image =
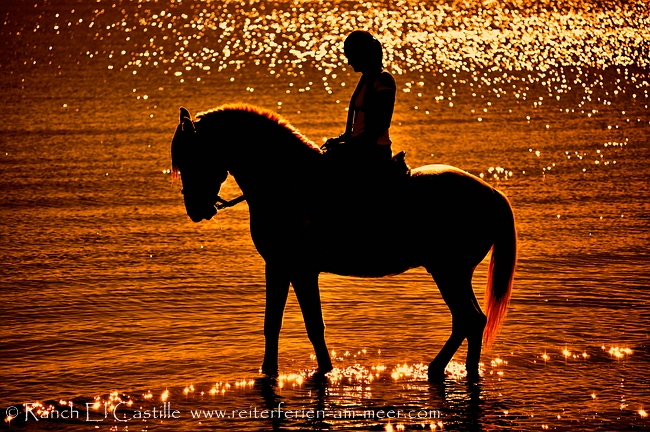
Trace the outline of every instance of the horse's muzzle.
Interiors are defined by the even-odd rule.
[[[200,222],[203,220],[209,220],[216,215],[217,211],[216,207],[212,206],[201,212],[197,211],[191,211],[188,209],[187,213],[191,220],[196,223]]]

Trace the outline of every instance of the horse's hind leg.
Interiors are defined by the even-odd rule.
[[[466,368],[469,379],[473,380],[478,378],[479,370],[478,366],[481,352],[483,331],[485,327],[486,318],[481,310],[472,288],[471,281],[473,270],[452,272],[447,271],[443,274],[435,274],[434,278],[439,288],[444,300],[448,306],[452,315],[452,334],[438,354],[430,364],[428,373],[430,381],[441,381],[445,375],[444,370],[462,343],[464,339],[468,339],[468,349],[466,363]]]
[[[475,381],[479,379],[479,366],[482,347],[484,330],[488,319],[482,311],[474,294],[471,290],[471,296],[474,307],[474,313],[471,318],[467,334],[468,347],[466,361],[467,380]]]

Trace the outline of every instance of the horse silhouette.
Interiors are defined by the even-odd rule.
[[[262,371],[271,376],[277,373],[279,335],[289,287],[293,286],[302,312],[308,336],[314,348],[320,372],[325,373],[333,369],[326,343],[318,281],[321,272],[364,277],[380,277],[397,274],[422,266],[431,274],[452,314],[452,331],[448,340],[429,366],[429,380],[443,380],[447,365],[464,340],[468,341],[466,368],[469,379],[478,379],[481,345],[491,346],[505,317],[511,292],[517,256],[515,220],[510,204],[503,194],[478,178],[451,166],[429,165],[414,169],[382,193],[365,193],[356,185],[351,185],[352,195],[335,186],[337,173],[330,168],[322,151],[277,114],[250,105],[227,105],[198,115],[194,122],[186,109],[181,107],[180,120],[171,147],[173,179],[181,178],[187,215],[196,223],[215,216],[221,185],[231,173],[248,201],[252,239],[266,266],[265,352]],[[485,295],[487,316],[482,312],[471,285],[474,269],[491,250]],[[337,195],[348,197],[337,203]]]

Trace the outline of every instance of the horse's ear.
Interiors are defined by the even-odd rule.
[[[191,119],[191,116],[189,112],[186,108],[182,107],[180,107],[180,123],[183,123],[183,119],[186,118]]]
[[[194,124],[191,119],[186,117],[186,118],[181,119],[181,127],[183,132],[189,132],[194,133],[196,132]]]

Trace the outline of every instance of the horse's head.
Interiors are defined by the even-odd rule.
[[[197,130],[188,110],[180,107],[180,122],[173,137],[171,149],[172,163],[172,175],[174,179],[180,177],[183,187],[184,200],[188,216],[195,222],[211,219],[217,212],[215,206],[222,183],[226,180],[228,173],[226,169],[220,165],[215,154],[215,146],[209,146],[207,141]]]

